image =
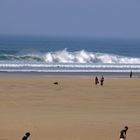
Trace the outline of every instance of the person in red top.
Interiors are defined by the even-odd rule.
[[[120,140],[126,140],[126,133],[128,129],[128,126],[125,126],[123,130],[121,130],[120,135]]]

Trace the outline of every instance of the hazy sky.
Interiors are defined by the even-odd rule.
[[[59,36],[74,37],[72,36],[81,37],[89,37],[122,38],[140,38],[140,0],[0,0],[0,34],[12,34],[17,35],[15,34],[24,35],[42,35]]]

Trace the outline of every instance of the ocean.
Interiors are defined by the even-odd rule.
[[[124,75],[129,73],[131,71],[139,76],[140,70],[140,40],[118,39],[102,39],[70,38],[58,38],[54,37],[20,36],[0,36],[0,75],[7,75],[12,73],[22,75],[30,74],[35,75],[89,75],[93,74],[97,75],[114,74]]]

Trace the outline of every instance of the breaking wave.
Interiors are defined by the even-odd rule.
[[[52,64],[61,63],[65,63],[69,64],[73,63],[76,64],[76,63],[80,64],[84,64],[88,63],[93,64],[140,64],[140,58],[129,57],[117,55],[111,54],[102,53],[92,52],[88,52],[84,50],[77,51],[73,52],[67,51],[67,49],[64,49],[64,50],[52,52],[42,53],[34,53],[16,54],[0,54],[0,61],[11,61],[28,62],[40,62]]]
[[[140,58],[133,58],[121,56],[117,55],[109,54],[100,53],[88,52],[84,50],[79,51],[75,52],[68,52],[67,49],[62,50],[64,51],[50,52],[44,55],[44,58],[45,62],[50,63],[95,63],[93,64],[99,63],[106,64],[104,63],[108,64],[107,63],[111,64],[115,63],[113,64],[140,64]]]
[[[130,72],[130,69],[131,70],[135,72],[140,72],[140,58],[136,58],[123,56],[112,54],[100,53],[94,52],[90,52],[83,50],[72,52],[67,51],[67,49],[63,49],[65,50],[52,52],[43,53],[39,52],[39,53],[34,52],[30,53],[26,53],[8,54],[1,53],[0,56],[0,71],[13,72]]]

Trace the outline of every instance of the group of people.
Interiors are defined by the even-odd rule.
[[[125,126],[123,130],[120,131],[120,140],[126,140],[126,133],[128,129],[128,126]],[[24,134],[26,135],[24,136],[23,136],[22,140],[27,140],[30,135],[30,133],[28,132]]]
[[[101,84],[99,85],[103,86],[104,81],[104,77],[103,76],[100,78],[100,82],[97,76],[95,78],[95,85]],[[131,79],[133,74],[131,70],[129,75]]]
[[[104,77],[102,76],[100,80],[100,82],[99,84],[99,80],[97,76],[95,78],[95,85],[101,84],[99,85],[103,86],[104,81]]]

